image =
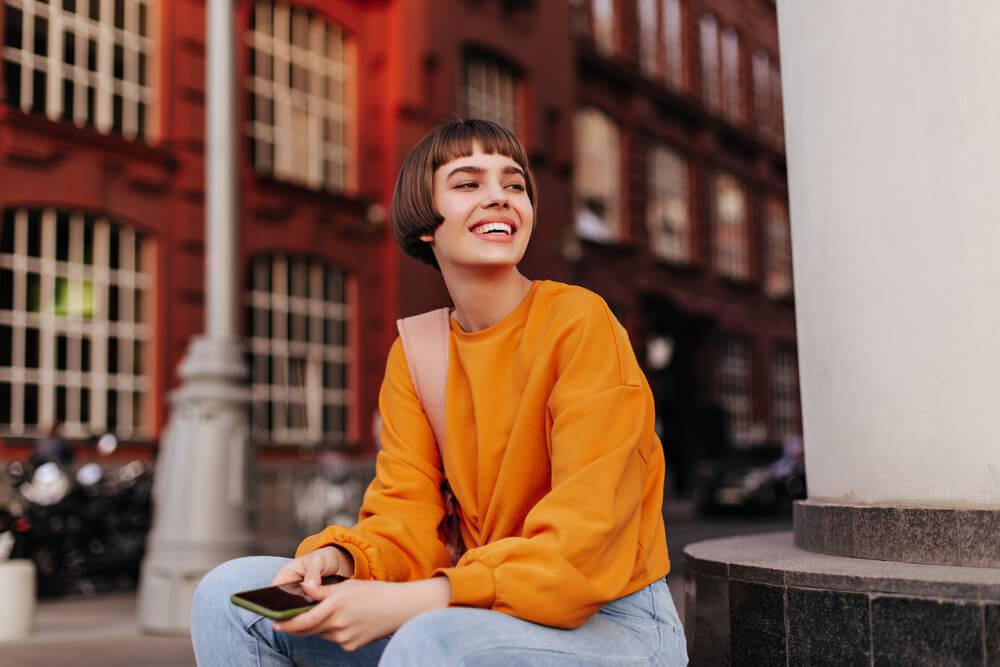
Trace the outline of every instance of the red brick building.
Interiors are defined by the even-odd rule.
[[[528,149],[541,194],[538,228],[522,268],[527,276],[577,282],[603,294],[627,326],[642,360],[649,341],[664,368],[649,373],[681,448],[696,447],[703,432],[691,416],[714,402],[727,408],[738,441],[800,431],[774,5],[766,0],[320,0],[241,1],[236,12],[239,126],[241,137],[243,319],[251,371],[253,435],[265,458],[290,461],[331,449],[370,459],[376,395],[396,318],[448,302],[437,272],[399,254],[386,230],[385,213],[399,165],[410,147],[440,120],[457,115],[490,117],[515,128]],[[167,400],[190,337],[203,330],[204,287],[205,7],[199,0],[2,0],[3,72],[0,88],[0,458],[20,454],[55,423],[76,442],[111,429],[140,453],[156,443],[168,416]]]

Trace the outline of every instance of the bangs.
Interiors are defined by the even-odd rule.
[[[494,123],[475,119],[471,119],[460,122],[451,123],[442,127],[432,143],[429,153],[432,174],[441,166],[455,159],[471,156],[474,151],[474,146],[477,142],[485,153],[504,155],[526,170],[527,160],[522,146],[514,134],[505,128]]]

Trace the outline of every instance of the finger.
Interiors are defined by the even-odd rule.
[[[323,566],[323,558],[315,557],[310,559],[306,562],[302,579],[307,584],[314,586],[319,586],[323,575],[325,574]]]
[[[332,601],[324,600],[312,608],[285,621],[274,625],[275,629],[280,631],[298,635],[310,635],[336,628],[334,614],[337,610]]]
[[[303,590],[312,598],[316,600],[323,600],[330,596],[335,589],[333,588],[338,584],[333,584],[323,585],[306,580],[301,583]]]
[[[300,581],[303,577],[303,570],[300,562],[296,559],[285,565],[277,572],[270,585],[273,586]]]

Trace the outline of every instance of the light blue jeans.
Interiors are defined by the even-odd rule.
[[[452,665],[487,667],[590,665],[653,665],[680,666],[688,664],[683,630],[665,580],[609,603],[579,628],[567,630],[537,624],[494,611],[471,608],[447,608],[421,614],[403,625],[394,635],[376,641],[354,652],[344,651],[337,643],[315,637],[300,637],[274,631],[270,620],[233,604],[228,600],[233,592],[267,586],[287,559],[274,557],[248,557],[223,563],[205,576],[197,588],[193,602],[191,626],[195,654],[200,667],[318,665],[441,667]]]

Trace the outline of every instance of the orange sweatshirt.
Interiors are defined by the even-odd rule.
[[[453,605],[489,608],[542,624],[571,628],[582,624],[605,603],[635,591],[668,574],[669,562],[661,509],[665,463],[654,429],[653,397],[624,330],[600,297],[582,288],[549,281],[536,281],[523,303],[496,326],[466,334],[453,319],[448,379],[444,468],[459,505],[466,552],[453,568],[436,530],[444,514],[438,449],[412,384],[400,340],[391,347],[379,402],[383,425],[375,478],[366,492],[358,524],[352,530],[333,525],[301,542],[297,556],[333,543],[347,549],[354,556],[356,578],[407,582],[440,574],[450,579]]]

